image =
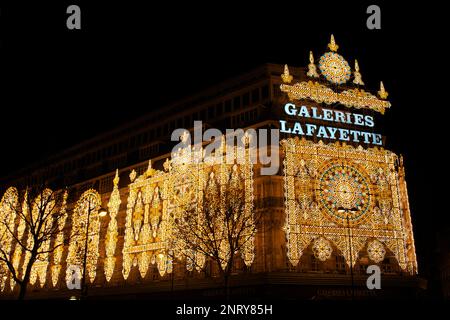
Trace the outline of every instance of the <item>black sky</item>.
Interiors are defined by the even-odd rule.
[[[178,98],[198,91],[228,77],[239,74],[265,62],[280,63],[306,67],[310,49],[318,56],[325,50],[330,34],[334,33],[341,54],[351,62],[357,57],[367,89],[376,90],[381,79],[390,93],[391,108],[385,117],[385,131],[394,152],[404,154],[411,206],[420,264],[428,268],[436,229],[449,221],[442,205],[445,195],[437,183],[446,177],[446,155],[432,151],[445,144],[445,120],[448,114],[445,98],[445,83],[437,78],[446,72],[445,21],[443,9],[431,3],[417,5],[413,3],[361,2],[357,3],[316,1],[312,5],[302,1],[245,2],[211,1],[199,4],[192,2],[166,2],[155,4],[149,1],[94,1],[34,1],[0,5],[0,78],[2,157],[0,175],[42,159],[48,155],[137,117]],[[66,7],[71,4],[79,4],[82,11],[82,31],[69,31],[66,27]],[[382,30],[366,29],[366,6],[375,3],[381,7]]]

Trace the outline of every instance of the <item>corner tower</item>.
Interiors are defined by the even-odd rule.
[[[285,207],[285,230],[288,259],[294,268],[301,263],[305,252],[312,252],[316,260],[325,263],[332,259],[341,257],[349,269],[353,269],[357,265],[362,268],[372,264],[382,264],[390,256],[400,273],[417,274],[417,265],[411,219],[402,157],[384,148],[384,139],[376,130],[376,122],[392,105],[387,101],[388,93],[381,81],[379,91],[372,93],[365,90],[363,79],[357,59],[352,66],[337,52],[339,47],[332,36],[326,50],[315,64],[313,53],[310,53],[306,80],[296,82],[290,74],[288,66],[285,66],[280,89],[287,94],[284,119],[280,121],[280,130],[284,137],[281,143],[283,148]]]

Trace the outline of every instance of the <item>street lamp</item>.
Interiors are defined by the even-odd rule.
[[[99,217],[104,217],[106,216],[108,212],[107,211],[104,207],[101,207],[98,212]]]
[[[349,245],[350,267],[351,279],[351,284],[352,300],[354,300],[354,281],[353,268],[352,245],[351,236],[350,223],[349,219],[351,214],[355,214],[358,210],[355,208],[350,208],[350,209],[342,207],[339,207],[337,210],[338,213],[345,213],[347,229],[348,233]]]
[[[96,209],[98,209],[97,213],[99,217],[105,217],[107,214],[107,210],[104,208],[100,206],[96,206],[92,207],[91,204],[91,200],[89,197],[88,206],[88,212],[86,224],[85,240],[85,244],[83,262],[83,270],[81,288],[81,299],[85,299],[87,296],[87,290],[86,279],[87,257],[88,252],[89,232],[90,220],[91,212]]]

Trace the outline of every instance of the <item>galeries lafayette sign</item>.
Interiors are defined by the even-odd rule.
[[[296,121],[290,124],[285,120],[280,120],[280,133],[294,134],[303,136],[316,137],[320,139],[336,140],[357,143],[361,143],[381,146],[383,143],[381,134],[359,130],[336,127],[332,125],[328,126],[310,123],[303,123]],[[373,128],[375,124],[373,116],[322,108],[314,107],[298,106],[292,103],[286,103],[284,109],[286,115],[298,118],[308,118],[314,120],[329,121],[330,123],[358,126],[369,128]]]

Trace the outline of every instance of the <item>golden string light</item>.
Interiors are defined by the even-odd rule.
[[[347,90],[340,92],[336,92],[326,86],[315,81],[305,81],[292,85],[281,84],[280,88],[282,92],[286,92],[291,100],[309,99],[319,103],[329,104],[340,103],[346,107],[363,108],[368,108],[384,114],[385,110],[392,105],[387,101],[381,100],[375,96],[361,89],[356,88]]]
[[[58,231],[59,231],[55,240],[54,246],[55,248],[53,252],[53,265],[50,270],[52,270],[51,275],[53,287],[56,287],[58,282],[62,267],[62,258],[64,251],[64,228],[67,218],[67,205],[68,191],[66,190],[63,195],[63,199],[60,211],[60,216],[57,222],[58,224]]]
[[[21,246],[16,244],[12,259],[12,263],[13,267],[15,270],[19,270],[19,268],[22,256],[23,250]],[[22,239],[23,236],[25,232],[26,226],[26,222],[24,219],[20,219],[19,222],[16,233],[16,235],[18,239]],[[22,203],[22,215],[26,218],[29,214],[28,197],[28,191],[26,191],[24,197],[24,199]],[[10,286],[11,290],[13,290],[16,284],[16,282],[11,276],[10,281]]]
[[[342,253],[348,265],[352,261],[355,265],[359,253],[370,239],[375,239],[382,243],[393,252],[401,269],[416,274],[417,266],[411,225],[402,223],[410,220],[410,214],[406,199],[402,195],[404,184],[404,176],[398,173],[403,169],[397,167],[398,157],[392,152],[379,148],[363,149],[340,143],[328,144],[311,142],[304,139],[290,138],[281,142],[285,153],[284,164],[285,205],[286,215],[285,229],[288,246],[288,257],[293,266],[297,265],[304,251],[315,238],[322,237],[332,242]],[[337,161],[352,169],[348,171],[341,170],[342,182],[334,179],[333,183],[324,183],[320,181]],[[339,216],[339,208],[329,206],[319,199],[324,199],[333,203],[339,203],[343,206],[355,207],[354,220],[359,222],[348,225],[344,216]],[[368,187],[361,188],[355,181],[367,181]],[[340,192],[348,186],[352,186],[346,192]],[[336,215],[332,216],[330,211],[336,210]],[[348,240],[348,228],[352,239]],[[365,201],[372,204],[366,208]],[[324,184],[329,190],[324,193]],[[385,205],[383,209],[379,208],[381,204]],[[362,214],[364,219],[359,221]],[[360,195],[364,194],[364,201]]]
[[[19,202],[17,189],[13,187],[9,187],[6,191],[3,196],[0,203],[0,246],[3,250],[6,255],[10,254],[12,247],[13,236],[11,234],[8,230],[14,230],[14,224],[16,216],[15,208],[18,206]],[[3,291],[5,288],[7,278],[8,268],[4,261],[0,261],[0,291]]]
[[[113,274],[116,260],[115,253],[118,236],[117,216],[118,214],[121,202],[119,188],[118,190],[119,177],[118,170],[116,170],[116,174],[113,183],[113,190],[109,199],[108,206],[110,217],[110,223],[109,221],[105,242],[106,252],[106,256],[104,266],[105,276],[107,281],[109,282]]]
[[[72,274],[69,266],[77,266],[83,269],[83,260],[85,252],[85,244],[88,240],[86,267],[86,278],[92,283],[96,277],[98,257],[99,257],[99,238],[100,224],[98,210],[101,205],[101,198],[98,192],[93,189],[89,189],[82,194],[75,206],[72,217],[72,224],[71,239],[68,252],[67,260],[66,281],[70,281]],[[88,220],[88,211],[91,210],[89,221],[89,229],[87,232],[88,239],[86,240],[86,231]]]

